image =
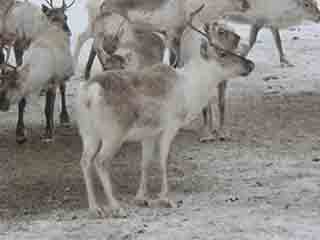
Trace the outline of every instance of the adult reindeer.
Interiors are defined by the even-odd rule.
[[[46,0],[47,5],[42,5],[41,10],[38,6],[27,1],[24,2],[12,1],[10,5],[6,5],[6,7],[1,8],[2,24],[1,36],[6,42],[10,42],[13,44],[16,61],[18,66],[22,65],[24,52],[30,45],[30,43],[51,26],[51,24],[59,22],[62,29],[70,35],[71,33],[67,23],[66,11],[76,2],[73,0],[69,5],[63,0],[61,7],[55,7],[52,0]],[[24,122],[23,118],[26,101],[23,97],[19,103],[19,110],[16,134],[18,143],[22,143],[26,141]],[[60,88],[62,103],[60,118],[61,124],[69,124],[69,117],[66,106],[65,85],[63,82]]]
[[[203,142],[217,140],[224,140],[229,137],[226,132],[225,125],[225,116],[226,94],[227,80],[219,82],[217,86],[217,93],[216,99],[211,100],[209,104],[203,110],[204,127],[201,133],[200,141]],[[203,30],[207,35],[211,37],[211,41],[212,41],[221,48],[227,51],[234,52],[239,52],[238,46],[239,48],[240,37],[233,29],[222,23],[214,22],[204,24]],[[198,42],[202,40],[199,39],[200,36],[196,32],[187,30],[184,35],[182,39],[182,45],[181,47],[182,57],[181,57],[185,64],[188,64],[190,60],[191,62],[193,57],[200,54],[199,52],[196,52],[196,47]],[[212,107],[215,107],[216,103],[219,115],[218,122],[218,129],[214,129],[213,124],[213,120],[217,120],[217,119],[213,119],[213,114]]]
[[[286,57],[284,52],[280,35],[279,29],[283,29],[300,24],[304,20],[312,21],[317,23],[320,22],[320,11],[315,0],[280,0],[282,1],[274,0],[247,0],[250,5],[250,9],[244,13],[235,13],[225,17],[228,19],[237,22],[251,25],[249,44],[247,48],[243,51],[242,55],[246,56],[255,44],[259,31],[264,27],[269,28],[273,35],[280,58],[280,62],[282,66],[293,66]]]
[[[169,198],[169,190],[167,174],[167,159],[172,141],[180,128],[198,115],[215,92],[213,90],[220,81],[238,76],[246,76],[253,70],[254,65],[251,61],[224,50],[213,43],[210,36],[194,27],[192,21],[195,16],[204,6],[192,12],[188,21],[188,26],[201,34],[207,39],[208,43],[199,42],[200,57],[196,57],[181,69],[175,69],[165,64],[158,64],[140,71],[107,71],[94,76],[90,80],[81,83],[77,102],[78,124],[83,143],[83,151],[81,161],[88,197],[90,211],[102,216],[121,216],[125,214],[118,201],[113,195],[110,177],[110,162],[125,141],[135,140],[142,143],[142,172],[140,184],[135,198],[137,203],[145,205],[151,203],[164,205],[168,207],[176,206]],[[152,159],[157,159],[161,162],[162,183],[159,198],[150,202],[147,193],[147,173],[148,165]],[[110,207],[103,207],[98,203],[93,178],[94,172],[98,175]]]
[[[48,22],[47,28],[37,35],[32,41],[24,56],[24,60],[21,66],[17,68],[6,64],[2,65],[2,74],[0,77],[0,111],[8,111],[11,104],[18,102],[33,93],[37,93],[42,89],[47,89],[45,112],[47,122],[45,136],[45,140],[52,140],[53,136],[53,130],[54,120],[53,116],[54,112],[54,106],[56,90],[56,86],[62,84],[73,75],[73,65],[72,56],[70,48],[70,42],[69,33],[63,30],[64,22],[57,21],[53,21],[50,23]]]

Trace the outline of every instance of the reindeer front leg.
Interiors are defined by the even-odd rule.
[[[85,79],[89,79],[90,77],[90,75],[93,63],[94,63],[95,58],[97,54],[93,45],[92,45],[89,56],[85,69]]]
[[[216,136],[213,133],[213,118],[212,105],[210,101],[207,106],[202,110],[203,120],[204,120],[204,124],[202,132],[200,139],[200,142],[205,142],[214,141],[216,140]]]
[[[17,143],[22,144],[26,142],[27,140],[25,132],[24,117],[24,113],[26,105],[26,103],[27,103],[25,98],[24,98],[19,102],[18,107],[18,117],[16,131],[16,139]],[[14,53],[16,61],[17,66],[21,66],[23,62],[23,53],[24,53],[23,49],[19,44],[17,40],[14,45]]]
[[[169,195],[168,175],[167,172],[167,162],[169,154],[171,144],[179,129],[175,127],[173,127],[166,129],[160,136],[158,141],[158,145],[160,161],[160,166],[162,178],[161,191],[159,195],[159,198],[152,201],[151,204],[152,205],[165,207],[172,208],[176,207],[176,203],[171,200],[168,195]]]
[[[43,139],[45,142],[49,142],[53,140],[54,121],[54,107],[56,95],[56,88],[55,86],[48,88],[46,95],[45,111],[46,121],[46,130]]]
[[[25,132],[24,118],[24,114],[26,103],[26,99],[24,98],[21,99],[18,105],[18,119],[16,129],[16,141],[18,144],[22,144],[26,142],[27,140]]]
[[[142,206],[149,206],[150,202],[147,195],[147,172],[149,165],[149,164],[156,156],[156,150],[157,138],[149,138],[147,139],[142,141],[142,153],[141,170],[141,174],[139,188],[137,192],[134,200],[137,205]]]
[[[70,126],[70,118],[67,110],[66,101],[66,83],[61,83],[59,87],[61,95],[61,108],[60,119],[60,123],[61,125],[66,127]]]
[[[294,66],[286,57],[284,53],[283,46],[282,47],[282,42],[280,34],[279,29],[273,27],[270,29],[273,35],[274,40],[276,44],[277,49],[279,54],[281,66],[284,67],[292,67]]]
[[[257,40],[258,33],[259,33],[262,27],[263,26],[257,25],[252,25],[250,30],[249,45],[245,47],[244,48],[241,53],[242,56],[246,57],[249,53],[250,51],[253,47]]]

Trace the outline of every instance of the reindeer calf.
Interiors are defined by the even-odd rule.
[[[77,103],[78,121],[79,129],[83,144],[83,151],[81,161],[88,197],[90,211],[102,216],[121,216],[126,215],[113,194],[109,171],[110,162],[121,146],[124,141],[138,141],[142,143],[142,172],[140,184],[136,197],[136,202],[143,205],[151,203],[171,207],[175,205],[169,198],[169,189],[167,175],[167,160],[171,143],[180,128],[195,117],[208,102],[214,93],[212,91],[220,81],[238,76],[246,76],[254,69],[254,64],[250,61],[220,48],[214,44],[206,33],[201,33],[208,38],[209,44],[201,44],[200,50],[201,55],[196,57],[181,69],[175,69],[162,63],[140,71],[107,71],[92,77],[89,82],[81,82]],[[161,164],[162,182],[159,198],[150,202],[147,195],[147,170],[149,162],[154,158],[158,158]],[[97,174],[102,185],[110,207],[102,207],[97,201],[93,180],[93,172]],[[189,24],[191,28],[196,29],[192,24],[192,19],[203,7],[203,6],[190,14]]]
[[[309,20],[317,23],[320,22],[320,11],[315,0],[280,0],[282,1],[274,0],[248,0],[250,7],[245,13],[234,13],[226,16],[227,19],[240,23],[250,24],[251,26],[249,44],[247,48],[243,51],[242,55],[245,56],[250,52],[256,41],[259,32],[264,26],[270,29],[273,35],[280,58],[280,62],[282,66],[294,66],[287,59],[283,50],[279,29],[281,29],[300,24],[302,20]]]

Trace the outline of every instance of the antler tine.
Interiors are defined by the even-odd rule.
[[[187,22],[187,25],[193,30],[197,32],[203,36],[204,36],[211,44],[212,40],[209,34],[206,33],[198,29],[194,26],[192,22],[193,22],[194,17],[202,11],[205,6],[205,4],[202,4],[200,7],[191,13],[189,18]]]
[[[119,26],[117,31],[113,37],[112,41],[113,40],[114,41],[121,31],[122,28],[126,21],[125,19],[123,20],[122,21]]]
[[[73,0],[68,6],[65,2],[65,0],[63,0],[63,4],[62,8],[66,10],[73,6],[75,4],[76,0]]]
[[[49,0],[45,0],[46,3],[52,8],[54,8],[52,1],[53,0],[50,0],[50,3]]]
[[[14,70],[15,71],[17,71],[17,67],[12,65],[8,63],[5,63],[6,66]]]

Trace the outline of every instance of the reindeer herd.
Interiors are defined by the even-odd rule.
[[[82,47],[88,39],[93,39],[84,73],[77,77],[80,85],[76,103],[76,117],[83,146],[81,165],[86,186],[90,211],[100,216],[126,216],[125,212],[113,194],[110,178],[109,163],[125,141],[139,141],[142,145],[141,178],[135,201],[139,205],[148,206],[154,204],[173,208],[176,204],[170,200],[167,173],[167,160],[171,144],[179,129],[202,113],[206,131],[200,141],[206,141],[224,137],[225,95],[228,80],[249,75],[254,69],[254,63],[245,58],[255,43],[259,30],[264,27],[269,28],[273,34],[280,57],[280,61],[283,66],[293,66],[285,56],[282,46],[279,29],[299,24],[303,20],[320,21],[320,12],[314,0],[188,0],[87,0],[88,24],[84,32],[80,34],[72,55],[70,42],[71,30],[68,24],[67,10],[77,3],[74,0],[68,4],[63,0],[61,6],[55,5],[52,0],[45,0],[41,6],[28,1],[0,0],[0,111],[7,112],[12,104],[18,104],[18,118],[16,130],[16,139],[18,143],[23,143],[27,140],[24,127],[24,113],[27,96],[44,90],[46,94],[45,112],[46,120],[45,141],[51,141],[54,134],[54,107],[57,88],[60,88],[62,109],[60,115],[61,124],[70,124],[70,119],[67,111],[65,94],[67,81],[74,75]],[[157,199],[149,200],[147,188],[147,166],[154,157],[160,161],[162,179],[161,190]],[[240,47],[240,36],[228,25],[229,21],[251,25],[249,44]],[[93,182],[95,173],[98,176],[108,202],[107,208],[97,202],[95,186]],[[216,132],[213,128],[212,104],[217,104],[219,111],[219,128]],[[92,75],[91,70],[96,56],[104,71]],[[14,53],[16,63],[12,65],[11,48]],[[124,48],[131,56],[120,53]]]

